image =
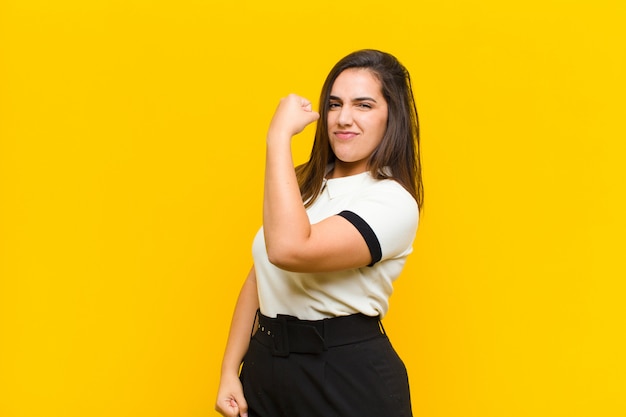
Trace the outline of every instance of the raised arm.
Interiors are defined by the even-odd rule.
[[[352,224],[340,216],[333,216],[319,223],[311,225],[303,205],[295,173],[291,150],[292,137],[303,130],[306,126],[319,118],[319,114],[311,110],[311,102],[294,94],[282,99],[274,115],[268,131],[267,144],[263,219],[265,243],[270,261],[278,267],[288,270],[302,272],[314,272],[333,271],[365,266],[371,262],[370,252],[362,236]]]
[[[243,390],[239,378],[239,369],[249,345],[250,335],[256,312],[259,306],[255,271],[252,267],[247,277],[240,292],[235,308],[225,351],[222,363],[220,384],[215,409],[225,417],[247,416],[247,404],[243,395]]]

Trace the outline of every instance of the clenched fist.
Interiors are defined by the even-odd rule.
[[[272,119],[268,132],[268,140],[275,137],[290,138],[299,133],[308,125],[319,119],[319,113],[312,110],[312,106],[310,101],[295,94],[291,94],[286,97],[281,99]]]
[[[222,416],[229,417],[248,417],[248,406],[243,394],[243,389],[238,376],[234,375],[230,377],[222,377],[218,393],[218,396],[215,408]]]

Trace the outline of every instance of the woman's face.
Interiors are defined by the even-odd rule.
[[[381,142],[386,130],[388,115],[387,103],[383,96],[381,83],[370,70],[359,68],[352,68],[344,71],[337,77],[331,89],[327,122],[330,145],[336,157],[335,168],[333,172],[333,177],[358,174],[366,171],[368,158]]]

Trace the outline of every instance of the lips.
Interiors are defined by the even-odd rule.
[[[339,139],[347,140],[352,138],[358,136],[358,133],[349,131],[337,131],[333,133],[335,134],[335,136]]]

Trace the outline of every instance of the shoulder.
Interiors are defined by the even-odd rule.
[[[394,234],[400,230],[414,231],[417,227],[419,214],[419,211],[417,203],[411,194],[400,184],[394,180],[388,179],[375,179],[370,177],[353,205],[353,209],[359,216],[363,218],[375,229],[385,229],[390,231]]]
[[[376,179],[369,177],[361,195],[364,201],[375,203],[381,207],[386,207],[390,210],[394,211],[398,210],[410,214],[417,216],[419,212],[417,202],[409,192],[399,183],[392,179]]]
[[[382,260],[398,256],[404,256],[409,253],[416,233],[419,219],[419,211],[416,201],[408,191],[400,184],[394,180],[369,178],[358,198],[349,209],[369,226],[379,243],[382,251]]]

